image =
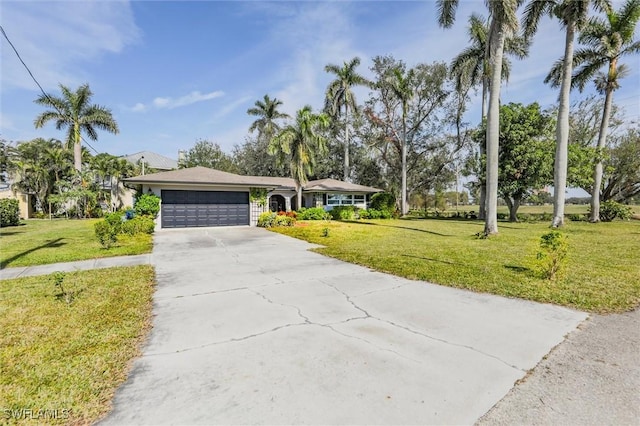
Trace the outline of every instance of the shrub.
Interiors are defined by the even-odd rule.
[[[587,215],[583,214],[568,214],[567,217],[572,221],[585,221],[588,219]]]
[[[104,221],[107,223],[114,229],[116,234],[121,233],[122,225],[126,218],[123,212],[114,212],[106,215],[105,214]]]
[[[329,212],[334,220],[353,220],[356,218],[356,214],[358,210],[355,206],[351,205],[347,205],[343,206],[336,206]]]
[[[269,212],[271,211],[267,212],[261,213],[258,219],[257,226],[259,227],[263,227],[268,228],[274,226],[276,220],[277,214],[274,212]]]
[[[543,277],[547,279],[552,280],[562,274],[566,265],[566,258],[568,250],[568,244],[567,237],[559,231],[553,230],[541,236],[540,241],[539,250],[536,257],[537,268]]]
[[[273,226],[294,226],[296,219],[292,217],[285,215],[277,215]]]
[[[600,207],[600,220],[604,222],[610,222],[617,218],[624,220],[628,220],[632,214],[632,209],[628,206],[622,204],[612,200],[609,200],[602,203]]]
[[[298,219],[303,220],[326,220],[332,217],[331,215],[325,211],[322,207],[316,207],[312,208],[303,208],[298,211]]]
[[[100,243],[105,249],[109,249],[111,246],[117,242],[117,238],[118,230],[106,220],[97,222],[94,226],[95,234],[98,239]]]
[[[138,216],[126,221],[121,224],[121,233],[130,235],[132,236],[141,233],[152,234],[155,229],[155,225],[154,220],[147,216]]]
[[[135,213],[139,215],[147,216],[156,217],[160,209],[160,198],[153,194],[143,194],[136,199],[134,206]]]
[[[0,199],[0,227],[13,226],[19,225],[20,221],[20,217],[19,206],[18,200],[12,199]]]
[[[395,195],[385,192],[375,194],[371,197],[370,206],[371,208],[376,210],[393,212],[396,208],[396,200]]]

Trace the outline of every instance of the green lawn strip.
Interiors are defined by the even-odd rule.
[[[543,280],[534,272],[533,263],[538,247],[540,236],[549,231],[548,223],[500,223],[500,234],[487,239],[478,239],[473,235],[483,230],[483,223],[475,221],[437,220],[372,220],[364,222],[308,222],[292,228],[273,228],[274,231],[325,246],[315,251],[329,256],[408,278],[476,291],[557,304],[592,312],[622,312],[635,308],[640,302],[640,221],[591,224],[584,222],[570,222],[562,229],[569,237],[568,262],[565,275],[554,281]],[[322,237],[324,227],[329,227],[329,237]]]
[[[98,219],[75,220],[58,219],[54,220],[31,220],[23,221],[24,225],[4,228],[0,228],[0,264],[2,268],[6,267],[29,266],[115,256],[132,255],[147,253],[152,251],[152,235],[140,234],[133,236],[119,235],[117,244],[108,250],[103,248],[95,237],[94,230],[94,225]]]
[[[45,423],[74,424],[90,424],[107,413],[116,387],[125,380],[132,359],[140,354],[141,343],[150,328],[154,285],[154,271],[150,265],[103,269],[66,274],[63,284],[65,290],[72,292],[76,298],[69,304],[55,296],[60,292],[54,287],[52,275],[22,278],[0,281],[0,355],[2,370],[0,377],[0,410],[31,410],[34,414],[40,410],[56,410],[60,413],[69,413],[69,418],[47,419]],[[34,424],[34,420],[27,418],[17,419],[0,411],[2,418],[10,423]]]

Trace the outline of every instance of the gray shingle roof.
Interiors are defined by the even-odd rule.
[[[150,151],[142,151],[140,152],[123,156],[123,158],[133,164],[137,164],[144,156],[145,166],[158,170],[170,170],[178,168],[178,162],[172,159]]]
[[[295,182],[292,178],[253,176],[244,176],[199,166],[197,167],[187,168],[151,174],[125,179],[126,182],[154,184],[165,183],[184,184],[233,185],[257,187],[287,189],[291,190],[295,189]],[[323,179],[309,182],[303,187],[303,191],[336,192],[359,192],[364,193],[383,192],[379,189],[331,179]]]

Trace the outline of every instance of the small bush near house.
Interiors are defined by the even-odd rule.
[[[390,193],[383,192],[372,195],[370,203],[370,208],[376,210],[392,212],[396,210],[396,199],[394,195]]]
[[[331,218],[331,214],[327,212],[321,207],[316,207],[312,208],[301,208],[298,212],[298,219],[303,220],[326,220]]]
[[[566,235],[556,230],[541,235],[539,249],[536,259],[537,267],[542,277],[552,281],[563,273],[566,266],[568,249],[569,247]]]
[[[0,199],[0,227],[13,226],[19,225],[20,221],[19,213],[19,205],[18,200],[12,199]]]
[[[160,209],[160,197],[153,194],[143,194],[137,198],[134,205],[134,209],[136,214],[142,216],[149,216],[155,219]]]
[[[265,212],[259,215],[257,225],[259,227],[269,228],[274,226],[277,215],[275,212],[272,212],[268,211],[270,212]]]
[[[279,211],[278,210],[277,215],[282,216],[287,216],[292,218],[297,219],[297,212],[295,211],[289,211],[287,212],[283,211]]]
[[[296,223],[296,219],[292,217],[284,215],[277,215],[275,221],[274,226],[292,226]]]
[[[600,207],[600,220],[604,222],[610,222],[617,218],[624,220],[631,219],[632,211],[631,207],[622,204],[612,200],[609,200],[602,203]]]
[[[355,206],[351,205],[346,205],[344,206],[336,206],[329,212],[334,220],[353,220],[357,218],[357,214],[359,213],[359,209]]]
[[[113,212],[105,215],[104,220],[107,224],[113,228],[116,234],[121,232],[123,222],[127,219],[123,212]]]
[[[97,222],[94,226],[95,234],[98,240],[103,247],[103,248],[108,249],[117,242],[117,234],[120,232],[106,220]]]
[[[121,233],[133,236],[139,233],[153,234],[155,228],[155,224],[152,218],[145,216],[137,216],[130,220],[123,222],[121,226]]]

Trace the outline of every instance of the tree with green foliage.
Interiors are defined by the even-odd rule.
[[[489,33],[490,29],[489,21],[479,14],[473,13],[469,18],[468,32],[470,45],[457,55],[452,61],[450,67],[450,72],[454,80],[456,91],[461,92],[468,83],[472,87],[481,86],[481,121],[486,120],[486,103],[489,86],[490,71],[489,67],[488,46]],[[505,82],[509,80],[511,65],[506,55],[509,54],[521,59],[528,55],[528,46],[525,39],[513,34],[505,40],[502,70],[502,78]],[[486,181],[480,175],[479,219],[485,220]],[[480,156],[486,156],[486,145],[480,145]]]
[[[235,173],[237,169],[232,157],[226,154],[217,143],[212,142],[205,140],[198,140],[194,146],[186,152],[185,157],[179,163],[179,168],[184,168],[200,166],[214,169],[222,171]]]
[[[253,136],[247,136],[243,144],[234,146],[232,154],[233,161],[237,168],[239,173],[243,175],[260,176],[270,176],[279,177],[286,176],[290,174],[287,163],[279,163],[275,161],[270,161],[271,157],[268,153],[269,147],[269,141],[264,138]]]
[[[510,0],[494,1],[486,0],[485,4],[489,10],[491,19],[487,52],[490,73],[489,86],[489,102],[487,116],[487,132],[486,175],[487,195],[485,224],[484,235],[498,234],[497,215],[498,181],[499,121],[499,104],[502,76],[502,68],[505,44],[506,40],[518,31],[519,25],[517,13],[521,0]],[[438,22],[442,27],[447,28],[451,27],[455,20],[455,13],[459,0],[438,0]]]
[[[297,199],[297,209],[302,208],[302,187],[307,181],[308,176],[312,173],[318,156],[326,153],[326,139],[321,135],[321,131],[329,127],[329,118],[325,113],[313,114],[311,106],[307,105],[296,113],[295,122],[286,126],[273,138],[269,147],[269,153],[277,157],[280,162],[287,160],[291,173],[296,185]]]
[[[509,221],[517,222],[517,211],[521,204],[532,192],[543,188],[552,183],[553,173],[553,127],[554,123],[550,116],[543,113],[536,102],[527,106],[514,103],[501,106],[500,113],[500,126],[499,179],[498,189],[501,197],[505,200],[510,212]],[[484,129],[476,133],[480,138],[485,135]]]
[[[259,100],[255,102],[255,106],[247,110],[247,114],[258,117],[251,125],[248,132],[252,133],[257,130],[258,132],[258,138],[264,140],[268,145],[271,141],[271,140],[281,129],[280,121],[291,117],[287,114],[277,110],[284,103],[276,98],[271,99],[268,94],[265,94],[263,100]]]
[[[556,62],[551,71],[544,81],[554,87],[560,87],[558,114],[556,132],[556,149],[554,165],[554,211],[551,226],[555,228],[563,226],[564,218],[565,193],[567,185],[569,126],[570,92],[572,81],[572,74],[574,50],[574,41],[576,33],[586,25],[590,7],[594,7],[598,10],[610,10],[610,2],[606,0],[531,0],[525,10],[523,21],[524,33],[527,38],[531,38],[537,30],[538,24],[542,16],[546,14],[559,20],[566,31],[565,36],[565,49],[563,58]]]
[[[600,129],[598,138],[597,149],[598,154],[593,173],[594,184],[592,194],[590,222],[596,222],[600,220],[600,197],[602,188],[604,159],[602,154],[605,148],[611,113],[613,94],[620,86],[620,79],[628,73],[628,68],[619,62],[622,57],[640,52],[640,41],[634,39],[634,35],[637,24],[640,19],[640,0],[627,0],[618,11],[610,10],[606,15],[606,19],[595,17],[590,20],[581,33],[578,40],[586,46],[575,53],[573,60],[576,69],[572,82],[582,91],[586,85],[595,76],[595,84],[598,91],[605,96],[604,108],[602,112]],[[608,71],[604,73],[598,71],[606,65]]]
[[[77,171],[81,171],[82,167],[82,133],[86,134],[91,140],[96,141],[98,137],[96,129],[107,131],[116,135],[119,131],[118,126],[109,109],[95,104],[91,104],[92,92],[88,84],[82,85],[74,92],[60,83],[59,87],[62,93],[61,97],[45,94],[37,98],[35,102],[40,105],[51,108],[36,117],[34,123],[36,128],[40,128],[50,121],[55,121],[57,131],[68,127],[67,140],[69,147],[73,146],[74,154],[74,166]]]
[[[325,65],[325,72],[333,74],[337,77],[327,86],[325,97],[325,110],[333,120],[338,121],[340,116],[344,116],[344,172],[343,177],[344,181],[350,181],[350,167],[349,152],[350,148],[349,131],[349,109],[356,114],[358,110],[356,99],[351,89],[355,86],[366,86],[370,85],[366,78],[357,73],[356,69],[360,64],[360,59],[355,57],[348,62],[345,61],[342,67],[332,64]],[[344,114],[342,112],[344,107]]]

